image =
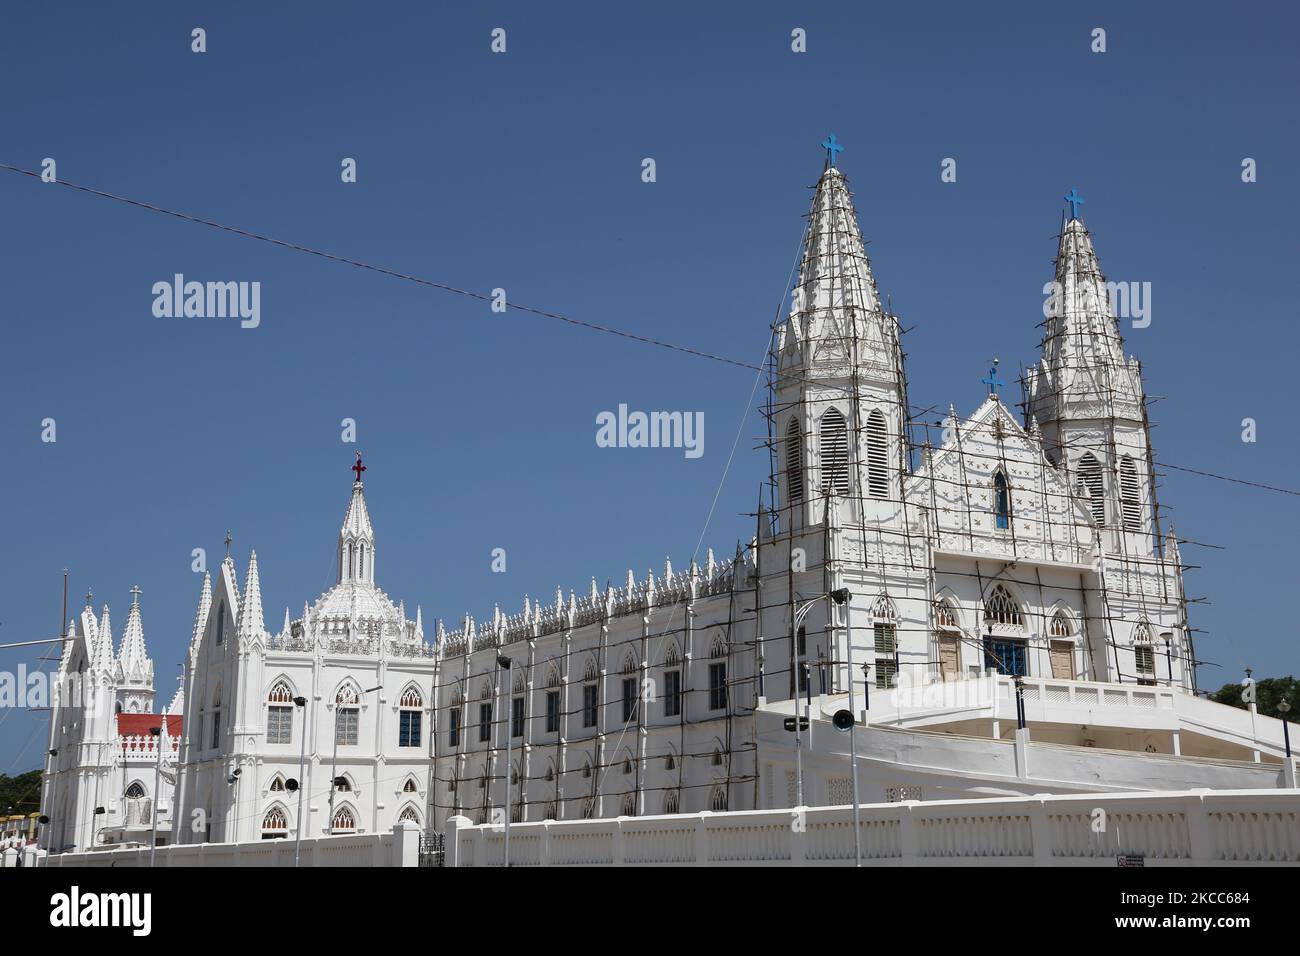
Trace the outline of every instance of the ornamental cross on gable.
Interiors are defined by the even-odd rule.
[[[356,475],[355,480],[358,483],[362,481],[362,473],[367,470],[362,461],[362,457],[360,452],[357,452],[357,458],[356,462],[351,468]]]
[[[995,358],[986,378],[980,381],[989,387],[990,395],[994,396],[998,396],[998,389],[1006,383],[999,379],[997,375],[997,367],[1000,361]]]

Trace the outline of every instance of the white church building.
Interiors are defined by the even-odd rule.
[[[923,426],[909,401],[899,319],[882,305],[845,176],[829,161],[815,188],[790,315],[776,331],[769,366],[767,488],[752,540],[721,561],[712,554],[601,589],[592,584],[448,628],[438,621],[429,634],[377,585],[377,538],[368,513],[360,457],[337,543],[337,583],[272,635],[264,622],[257,558],[252,554],[241,586],[229,556],[203,585],[185,672],[174,816],[177,843],[388,831],[403,819],[436,832],[454,815],[471,824],[776,808],[849,802],[852,789],[842,711],[853,714],[858,789],[864,802],[1114,790],[1294,787],[1294,768],[1283,766],[1280,722],[1196,697],[1195,658],[1177,540],[1160,515],[1140,363],[1125,352],[1089,231],[1074,214],[1062,225],[1040,359],[1030,371],[1020,412],[1003,402],[995,365],[987,399],[965,418],[950,408],[937,443],[913,440]],[[83,726],[74,753],[62,722],[46,780],[52,847],[88,846],[86,800],[120,805],[129,775],[100,772],[113,727]],[[107,630],[87,609],[64,656],[64,670],[116,675]],[[144,647],[128,623],[133,674]]]

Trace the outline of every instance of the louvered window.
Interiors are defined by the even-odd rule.
[[[822,488],[823,492],[833,492],[838,495],[847,496],[849,491],[848,472],[848,443],[845,419],[838,409],[829,408],[823,416],[821,422],[821,444]]]
[[[1080,460],[1078,467],[1078,480],[1081,493],[1087,497],[1094,522],[1099,526],[1105,526],[1105,505],[1102,470],[1099,461],[1090,453],[1085,453]]]
[[[1131,457],[1125,455],[1120,465],[1121,504],[1125,531],[1142,531],[1142,508],[1140,488],[1136,465]]]
[[[868,474],[868,489],[871,497],[883,499],[888,497],[888,434],[884,417],[879,410],[873,410],[868,417],[866,431]]]
[[[790,503],[803,500],[804,488],[802,462],[802,439],[800,426],[797,418],[792,418],[787,428],[786,437],[786,461],[788,496]]]

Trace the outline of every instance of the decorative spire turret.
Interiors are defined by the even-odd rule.
[[[236,623],[236,634],[241,647],[261,642],[266,631],[260,586],[260,580],[256,552],[252,550],[244,584],[244,595],[239,610],[239,617]]]
[[[352,467],[355,477],[348,506],[339,536],[339,558],[338,583],[350,582],[374,584],[374,571],[375,551],[374,534],[364,496],[364,485],[360,475],[367,470],[358,451],[356,463]]]
[[[144,637],[139,598],[142,591],[137,585],[131,589],[133,598],[124,632],[118,659],[124,681],[134,684],[153,686],[153,665],[148,655]]]

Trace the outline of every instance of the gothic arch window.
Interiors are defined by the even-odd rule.
[[[670,791],[664,795],[663,813],[667,815],[676,814],[680,813],[680,800],[677,791]]]
[[[417,685],[412,684],[407,686],[404,690],[399,701],[399,707],[406,708],[423,708],[423,702],[422,695]]]
[[[410,684],[403,691],[399,701],[398,723],[399,747],[420,747],[422,742],[423,697],[417,685]]]
[[[582,818],[589,819],[593,817],[595,806],[595,799],[590,797],[585,799],[582,804],[581,813]]]
[[[143,786],[139,781],[134,781],[125,791],[124,796],[128,799],[138,799],[146,796],[146,792]]]
[[[984,637],[984,665],[986,669],[992,668],[1001,674],[1011,676],[1028,676],[1027,642],[1024,635],[1024,617],[1020,607],[1000,583],[989,592],[984,602],[983,619],[986,633]]]
[[[336,745],[355,746],[359,743],[359,691],[351,681],[345,681],[336,692],[335,705],[335,741]]]
[[[664,654],[663,667],[677,667],[680,663],[680,653],[677,644],[675,640],[670,639]]]
[[[293,692],[287,680],[281,677],[272,687],[267,697],[266,742],[270,744],[288,744],[292,742],[293,703]]]
[[[354,788],[351,778],[346,774],[338,778],[336,788],[338,792],[353,792]]]
[[[485,678],[480,685],[479,699],[490,699],[493,695],[493,689],[491,681]]]
[[[727,653],[725,643],[721,635],[717,635],[713,639],[710,646],[710,657],[715,658],[724,658]]]
[[[1091,452],[1087,452],[1080,458],[1077,469],[1077,481],[1080,493],[1087,501],[1094,523],[1099,527],[1105,525],[1105,503],[1102,468],[1098,460]]]
[[[936,627],[941,630],[959,630],[957,613],[950,599],[944,597],[935,602],[935,619]]]
[[[354,814],[350,807],[345,805],[336,809],[331,821],[331,833],[352,832],[356,830],[356,819]]]
[[[624,795],[622,803],[622,816],[636,816],[636,798],[634,793],[629,793]]]
[[[823,492],[846,496],[849,492],[848,467],[848,440],[846,423],[843,415],[837,408],[831,407],[822,416],[820,427],[820,442]]]
[[[554,664],[548,665],[546,685],[549,688],[559,688],[562,682],[560,673]]]
[[[211,726],[211,734],[210,745],[212,749],[217,749],[221,742],[222,686],[219,681],[215,689],[212,700],[212,711],[210,716]]]
[[[350,543],[348,547],[348,579],[355,579],[356,575],[356,547],[355,543]]]
[[[286,838],[288,834],[288,828],[287,815],[282,807],[275,805],[268,809],[262,821],[262,839],[269,839]]]
[[[875,657],[875,686],[882,689],[892,688],[896,685],[898,662],[897,617],[893,603],[886,594],[880,594],[872,606],[872,621]]]
[[[1140,532],[1142,528],[1142,506],[1140,486],[1136,464],[1130,456],[1124,455],[1120,463],[1120,495],[1124,529],[1128,531]]]
[[[635,674],[638,669],[638,665],[634,655],[629,651],[625,656],[622,667],[622,672],[624,675]]]
[[[548,760],[547,768],[545,774],[545,781],[549,783],[554,782],[556,775],[555,767],[553,762]]]
[[[622,770],[625,775],[631,775],[633,772],[633,761],[629,751],[628,753],[625,749]]]
[[[786,429],[785,450],[786,457],[787,483],[789,503],[801,501],[804,495],[804,487],[802,463],[802,437],[800,424],[797,417],[792,417]]]
[[[984,619],[986,627],[991,624],[995,627],[1023,629],[1023,616],[1019,606],[1004,587],[1000,584],[995,586],[986,599],[984,605]]]
[[[272,779],[268,788],[270,792],[284,792],[285,788],[284,779],[280,774],[276,774]]]
[[[723,752],[720,745],[715,744],[711,762],[713,766],[718,767],[724,764]]]
[[[995,473],[992,484],[995,524],[996,529],[1005,530],[1010,528],[1011,514],[1010,491],[1008,481],[1004,472],[1000,469]]]
[[[590,759],[585,759],[582,771],[582,775],[584,779],[590,779],[592,776],[592,765]]]
[[[408,804],[401,811],[397,819],[397,823],[408,822],[413,823],[418,826],[421,822],[418,812],[414,806]]]
[[[361,542],[358,552],[358,580],[365,580],[366,544]]]
[[[594,657],[588,656],[584,666],[583,677],[584,682],[596,681],[598,678],[598,672]]]
[[[216,618],[216,623],[215,644],[219,646],[223,644],[225,615],[224,610],[224,602],[219,602],[217,607]]]
[[[1155,681],[1155,671],[1154,648],[1150,626],[1143,620],[1137,626],[1134,631],[1133,640],[1136,670],[1139,683],[1153,685]]]
[[[1074,632],[1073,624],[1068,614],[1062,609],[1058,609],[1054,614],[1049,627],[1049,633],[1052,638],[1071,638]]]
[[[675,753],[670,749],[664,758],[664,769],[667,771],[674,771],[677,767]]]
[[[724,788],[714,788],[711,798],[711,809],[715,812],[725,812],[728,808],[727,794]]]
[[[527,681],[522,669],[516,675],[513,684],[513,694],[519,694],[525,693],[527,688]]]
[[[874,409],[868,416],[866,426],[867,461],[868,467],[868,490],[871,497],[882,499],[888,498],[888,432],[884,416],[879,409]]]
[[[418,789],[416,781],[414,777],[408,777],[403,786],[402,791],[406,793],[414,793],[418,792]]]

